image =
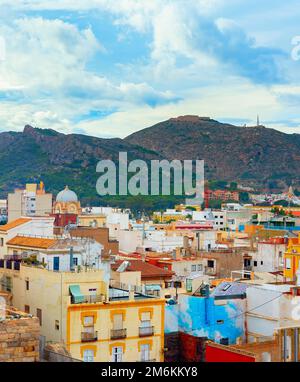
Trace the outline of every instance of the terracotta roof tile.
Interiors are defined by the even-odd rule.
[[[14,220],[4,225],[0,225],[0,231],[5,232],[11,229],[28,222],[32,220],[29,218],[20,218],[15,220]]]
[[[125,270],[130,271],[140,271],[141,273],[141,278],[156,277],[171,277],[175,273],[170,271],[169,271],[148,263],[141,260],[127,260],[129,261],[129,265],[127,269]],[[116,271],[120,265],[125,261],[123,260],[118,260],[113,264],[111,264],[111,266],[112,270]]]
[[[54,245],[57,241],[56,239],[44,238],[39,237],[21,236],[15,236],[14,238],[10,239],[7,243],[7,245],[11,245],[34,248],[38,248],[47,249]]]

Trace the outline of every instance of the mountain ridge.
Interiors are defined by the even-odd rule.
[[[50,129],[39,129],[26,124],[22,132],[0,132],[0,157],[2,169],[0,176],[0,195],[5,198],[7,193],[18,187],[23,187],[26,182],[44,181],[48,190],[55,194],[67,184],[86,202],[100,202],[99,197],[96,192],[96,182],[98,177],[96,166],[99,160],[104,159],[118,160],[119,151],[128,151],[128,161],[135,159],[142,159],[148,162],[152,159],[192,159],[205,159],[205,179],[231,181],[256,188],[261,191],[280,191],[292,184],[300,189],[300,134],[288,134],[262,126],[245,127],[219,122],[208,117],[188,116],[181,116],[163,121],[129,135],[125,138],[100,138],[82,134],[66,134]],[[124,200],[119,196],[119,201]]]

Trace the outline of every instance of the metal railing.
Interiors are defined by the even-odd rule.
[[[150,327],[139,327],[139,336],[141,337],[150,336],[154,335],[154,327],[152,326],[148,326]]]
[[[140,360],[137,362],[157,362],[156,359],[148,359],[146,360]]]
[[[81,342],[90,342],[97,341],[98,339],[98,333],[97,331],[94,331],[90,332],[81,332]]]
[[[20,269],[20,261],[9,260],[5,259],[0,259],[0,268],[12,270],[16,270],[19,271]]]
[[[111,332],[111,339],[119,339],[126,338],[127,336],[127,329],[112,329]]]
[[[82,296],[82,298],[80,302],[76,302],[74,296],[71,296],[71,304],[75,304],[92,303],[97,303],[105,301],[106,296],[104,294],[100,294],[98,295],[86,295]]]
[[[143,294],[143,287],[141,286],[134,285],[130,285],[114,280],[111,279],[109,283],[109,286],[112,288],[119,289],[125,291],[133,291],[136,293]]]

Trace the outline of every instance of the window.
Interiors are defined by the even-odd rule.
[[[224,322],[224,320],[217,320],[217,322],[216,320],[217,324],[223,324]]]
[[[76,266],[78,265],[78,258],[74,257],[73,260],[73,265]]]
[[[202,264],[198,264],[198,271],[202,271],[203,269],[203,268]]]
[[[285,268],[287,269],[291,269],[291,259],[290,258],[286,258],[286,264]]]
[[[89,291],[90,295],[94,295],[93,296],[97,294],[97,289],[95,288],[89,288]]]
[[[144,362],[149,361],[150,359],[150,345],[148,344],[142,344],[141,347],[141,361]]]
[[[186,291],[188,292],[192,292],[192,280],[190,279],[186,279]]]
[[[113,329],[115,330],[119,330],[123,329],[123,315],[121,314],[115,314],[113,317]]]
[[[24,309],[25,313],[29,314],[30,312],[30,306],[29,305],[25,305]]]
[[[220,343],[220,344],[225,345],[229,345],[229,339],[227,338],[221,338]]]
[[[37,309],[36,313],[37,311],[37,317],[39,318],[40,326],[42,326],[42,310],[38,308]]]
[[[85,316],[84,319],[83,325],[86,326],[93,326],[94,324],[94,317],[92,316]]]
[[[59,330],[59,320],[55,320],[55,330]]]
[[[25,280],[25,284],[26,290],[29,290],[29,280]]]
[[[90,349],[86,349],[85,351],[84,349],[83,361],[86,362],[93,362],[94,360],[94,351]]]
[[[257,264],[257,261],[254,261],[254,265],[256,268]]]
[[[263,261],[261,261],[261,265],[263,265]]]
[[[123,348],[121,347],[113,347],[112,354],[112,362],[122,362],[123,354]]]
[[[191,271],[194,272],[196,271],[196,265],[192,265],[191,267]]]
[[[2,237],[0,240],[0,245],[3,246],[4,244],[4,239]]]
[[[143,328],[147,327],[147,328],[151,326],[151,316],[150,312],[143,312],[141,316],[141,327]]]
[[[13,250],[13,256],[17,256],[18,255],[18,251],[17,250]]]
[[[212,260],[208,260],[207,262],[207,266],[211,268],[215,267],[214,266],[214,261]]]

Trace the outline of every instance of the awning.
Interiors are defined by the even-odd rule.
[[[161,290],[161,286],[159,285],[152,284],[150,285],[145,285],[145,289],[151,291],[159,291]]]
[[[84,302],[84,294],[83,296],[80,290],[80,286],[78,285],[70,285],[69,288],[69,290],[73,298],[73,303],[80,303]]]

